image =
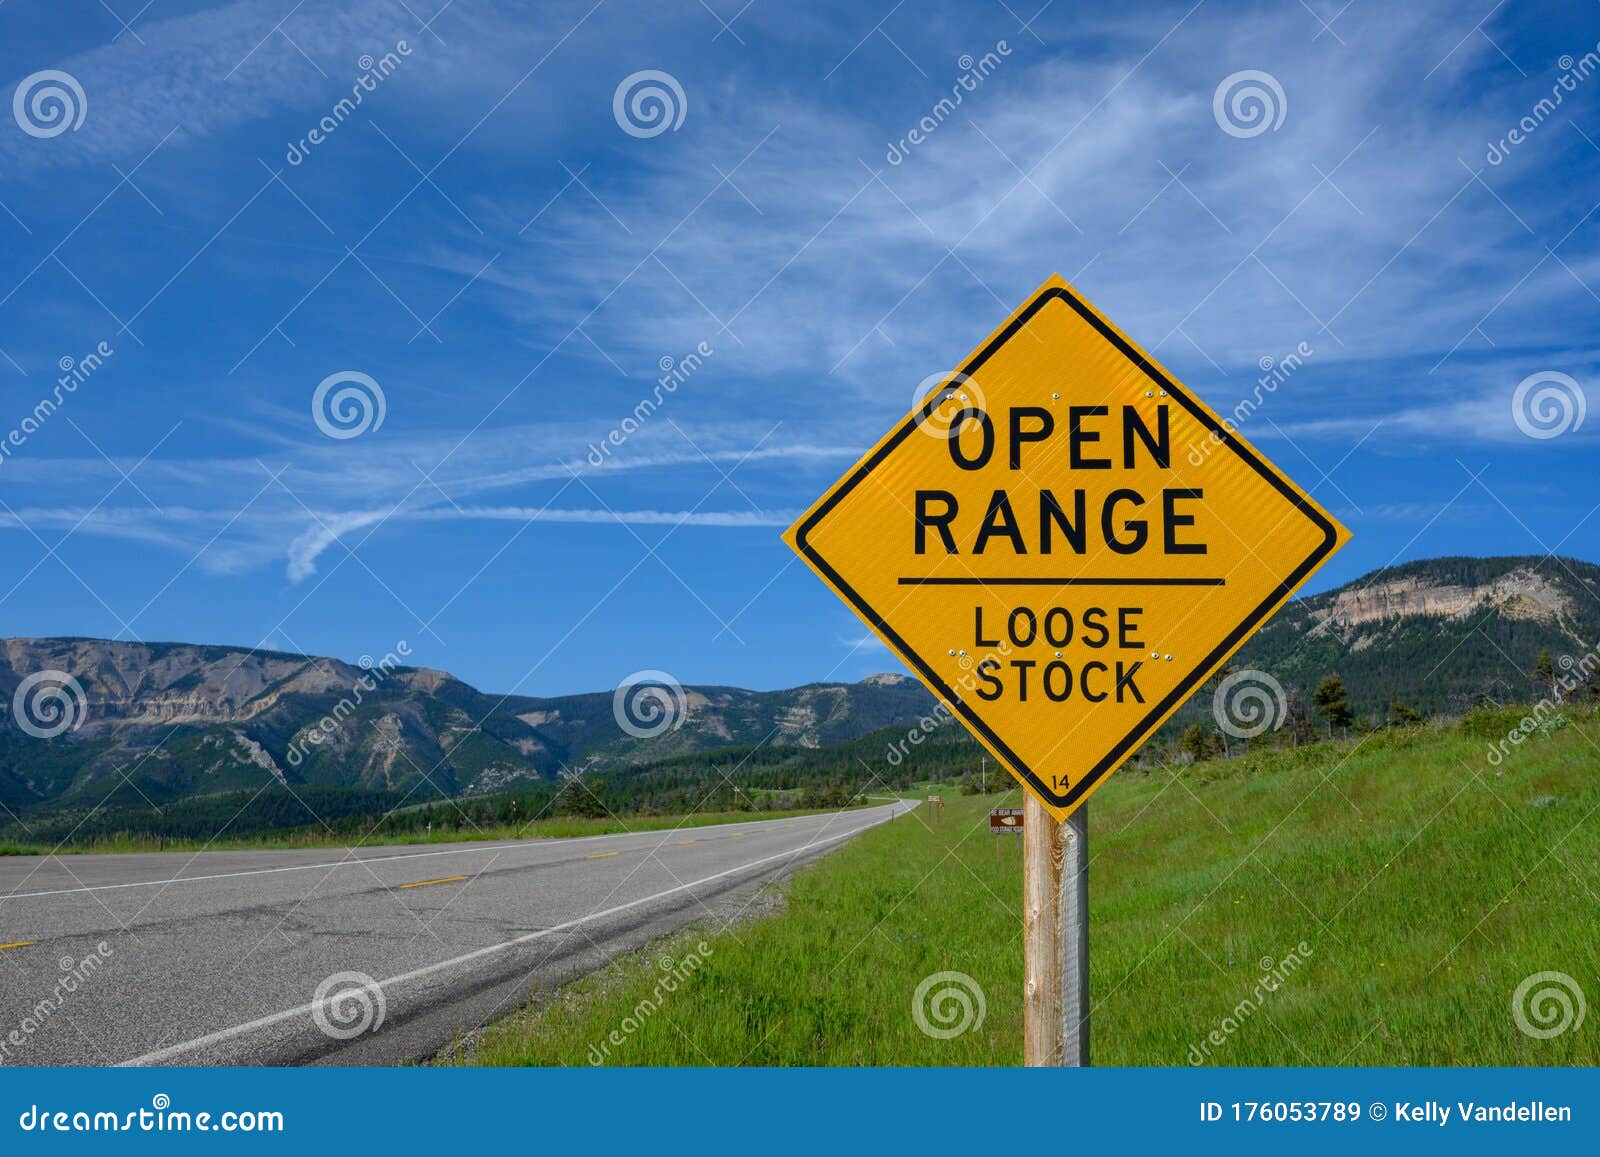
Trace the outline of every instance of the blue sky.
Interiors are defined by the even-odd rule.
[[[1600,56],[1596,5],[1145,4],[1090,10],[1063,2],[793,5],[761,1],[507,5],[480,0],[243,0],[230,4],[13,0],[0,8],[0,61],[13,115],[0,117],[0,442],[0,633],[228,642],[343,656],[380,655],[406,639],[415,658],[491,690],[546,694],[606,688],[644,667],[690,682],[772,687],[895,669],[896,663],[778,540],[780,529],[907,408],[916,383],[953,365],[1045,277],[1059,271],[1219,411],[1253,394],[1265,360],[1310,351],[1242,430],[1351,528],[1356,538],[1314,581],[1320,590],[1394,561],[1447,554],[1600,554],[1594,470],[1598,418],[1574,423],[1596,381],[1600,274]],[[330,437],[312,413],[319,383],[346,372],[383,407],[356,437]],[[670,75],[673,129],[618,119],[613,101],[624,79],[647,69]],[[704,346],[703,362],[596,468],[590,454],[684,356]],[[1228,77],[1267,73],[1270,127],[1230,116]],[[1517,387],[1532,374],[1569,406],[1517,422]],[[111,352],[40,422],[29,416],[101,342]]]

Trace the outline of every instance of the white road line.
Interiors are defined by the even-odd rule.
[[[653,835],[670,835],[680,830],[728,829],[767,825],[776,830],[791,821],[752,821],[690,829],[656,829],[647,831],[616,833],[586,837],[552,837],[502,844],[480,844],[429,852],[401,853],[389,856],[348,858],[340,861],[245,870],[199,876],[166,878],[23,893],[0,893],[0,905],[12,900],[144,887],[212,881],[233,878],[307,870],[345,868],[378,863],[533,847],[558,848],[597,841],[647,837]],[[841,813],[823,813],[803,820],[826,819]]]
[[[857,836],[862,832],[887,821],[892,816],[878,819],[847,832],[788,851],[744,864],[707,877],[521,936],[499,944],[484,947],[448,960],[437,962],[376,983],[377,989],[410,983],[467,963],[657,901],[712,882]],[[293,1008],[124,1061],[118,1067],[139,1067],[159,1064],[187,1053],[242,1036],[287,1020],[310,1015],[333,1004],[339,997],[334,996]]]

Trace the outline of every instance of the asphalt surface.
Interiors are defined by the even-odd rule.
[[[0,857],[0,1065],[394,1064],[431,1057],[454,1039],[624,952],[693,922],[719,926],[738,917],[763,885],[912,806],[904,802],[840,814],[566,840],[282,851]]]

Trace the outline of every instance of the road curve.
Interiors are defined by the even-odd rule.
[[[717,826],[569,839],[338,849],[0,858],[0,1065],[227,1064],[394,1064],[425,1057],[496,1016],[653,938],[699,920],[718,925],[737,916],[762,885],[912,806],[896,803],[852,812]]]

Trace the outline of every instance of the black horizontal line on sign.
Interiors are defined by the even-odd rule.
[[[938,585],[943,586],[1128,586],[1133,587],[1158,586],[1224,586],[1226,579],[1219,577],[1158,577],[1136,578],[1052,577],[900,577],[898,581],[899,585],[916,586]]]

